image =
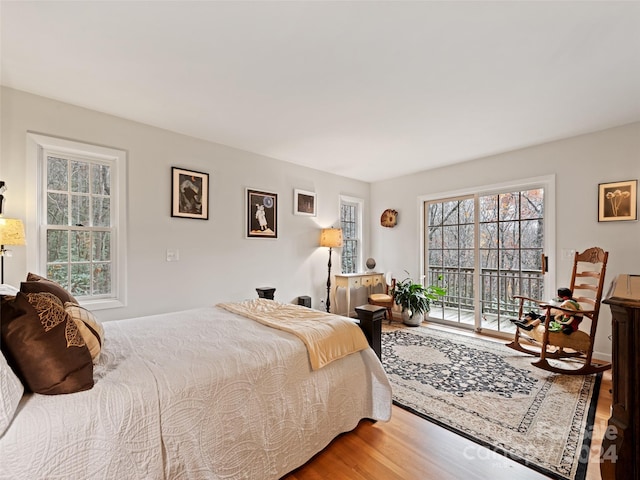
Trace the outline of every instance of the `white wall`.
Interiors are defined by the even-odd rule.
[[[1,92],[1,119],[0,178],[7,183],[5,216],[28,219],[26,185],[35,179],[26,178],[25,161],[26,135],[28,131],[121,149],[128,151],[128,307],[96,312],[103,321],[256,297],[255,287],[276,286],[276,300],[293,303],[299,295],[311,295],[314,308],[321,308],[320,301],[326,297],[327,249],[318,247],[319,229],[339,224],[339,195],[348,195],[364,199],[367,218],[370,184],[360,182],[152,127],[4,87]],[[210,212],[208,221],[170,217],[171,165],[210,173]],[[244,235],[245,186],[279,193],[279,239],[246,239]],[[293,191],[294,187],[317,192],[318,217],[293,216]],[[14,256],[5,262],[5,282],[17,285],[26,276],[27,262],[25,247],[14,247]],[[168,263],[165,259],[167,248],[179,249],[180,261]],[[333,272],[339,271],[339,254],[333,253]],[[367,240],[369,233],[365,227],[364,235]]]
[[[568,285],[572,262],[561,257],[560,252],[565,249],[581,251],[592,246],[599,246],[610,252],[606,281],[607,286],[619,273],[640,273],[640,224],[636,222],[613,222],[599,223],[597,219],[598,183],[636,179],[640,179],[640,122],[628,125],[532,147],[372,184],[371,193],[371,235],[374,257],[382,269],[392,271],[400,276],[406,269],[416,278],[420,269],[420,243],[418,197],[429,194],[469,189],[474,187],[554,174],[556,175],[556,252],[550,252],[557,260],[555,286]],[[611,353],[609,308],[604,306],[600,319],[595,350],[600,358],[607,358]],[[398,224],[394,229],[380,227],[379,216],[387,208],[393,208],[399,211]]]
[[[570,262],[561,258],[562,249],[580,250],[599,245],[610,252],[607,283],[621,273],[640,273],[640,224],[636,222],[597,223],[597,183],[640,178],[640,122],[629,125],[380,182],[368,184],[189,137],[3,87],[1,94],[0,179],[7,181],[5,216],[27,219],[26,184],[35,180],[26,177],[25,162],[26,131],[30,131],[127,150],[128,158],[129,262],[128,266],[129,302],[126,308],[99,312],[100,319],[109,320],[255,297],[255,286],[275,286],[277,300],[291,302],[299,295],[311,295],[315,309],[326,296],[327,250],[317,247],[320,228],[338,224],[339,194],[365,199],[364,255],[376,258],[378,271],[409,272],[416,276],[420,269],[418,202],[419,196],[551,174],[556,174],[556,253],[556,285],[567,284]],[[210,173],[210,221],[170,218],[170,166],[180,166]],[[244,187],[265,189],[279,194],[279,240],[244,239]],[[293,216],[293,188],[315,191],[318,195],[318,217]],[[18,285],[27,270],[26,248],[14,247],[14,256],[5,262],[5,281]],[[610,311],[604,307],[595,349],[603,359],[610,353]],[[379,216],[388,207],[399,211],[399,223],[394,229],[380,227]],[[180,249],[180,261],[172,264],[165,261],[166,248]],[[334,273],[340,260],[334,252]]]

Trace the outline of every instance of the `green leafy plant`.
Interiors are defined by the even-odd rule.
[[[431,302],[446,294],[446,288],[436,285],[430,285],[425,287],[421,284],[413,282],[411,278],[407,276],[404,280],[397,282],[393,291],[395,303],[401,306],[403,311],[407,311],[410,318],[417,314],[422,315],[430,311]]]

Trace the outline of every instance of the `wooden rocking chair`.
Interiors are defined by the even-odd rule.
[[[549,326],[558,311],[566,312],[569,316],[577,311],[561,308],[553,302],[546,302],[516,295],[512,298],[520,300],[518,318],[522,320],[525,301],[535,304],[544,311],[540,319],[544,321],[528,331],[517,326],[514,340],[506,346],[521,352],[540,357],[533,365],[552,372],[574,375],[582,375],[600,372],[612,368],[610,363],[592,363],[592,356],[603,289],[608,253],[597,247],[593,247],[575,255],[570,287],[573,293],[573,298],[582,306],[583,325],[586,319],[590,320],[589,331],[577,330],[568,335],[560,331],[550,331]],[[582,366],[575,369],[553,365],[548,362],[549,358],[555,359],[574,358],[582,362]],[[523,341],[540,348],[532,349],[524,346]]]

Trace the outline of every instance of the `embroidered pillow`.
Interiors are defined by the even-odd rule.
[[[104,329],[92,312],[74,303],[69,302],[65,302],[64,306],[65,310],[75,322],[88,348],[94,363],[96,363],[99,357],[104,337]]]
[[[73,319],[66,313],[62,304],[56,296],[48,292],[27,294],[19,292],[13,301],[2,301],[1,345],[7,361],[23,384],[26,390],[42,394],[56,394],[71,393],[89,389],[93,387],[93,366],[90,353]]]
[[[53,281],[32,273],[29,273],[25,282],[21,282],[20,291],[24,293],[33,293],[48,292],[53,294],[59,298],[63,302],[72,302],[77,304],[78,302],[71,294],[59,284]]]

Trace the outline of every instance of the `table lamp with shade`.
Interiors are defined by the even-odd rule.
[[[320,247],[329,247],[328,275],[327,286],[326,312],[330,312],[330,301],[331,279],[331,261],[332,249],[335,248],[341,247],[343,242],[342,233],[342,229],[338,228],[326,228],[321,230],[320,243]]]
[[[24,226],[22,221],[18,219],[0,218],[0,283],[4,283],[4,256],[10,256],[10,251],[5,248],[8,245],[25,245],[25,239]]]

